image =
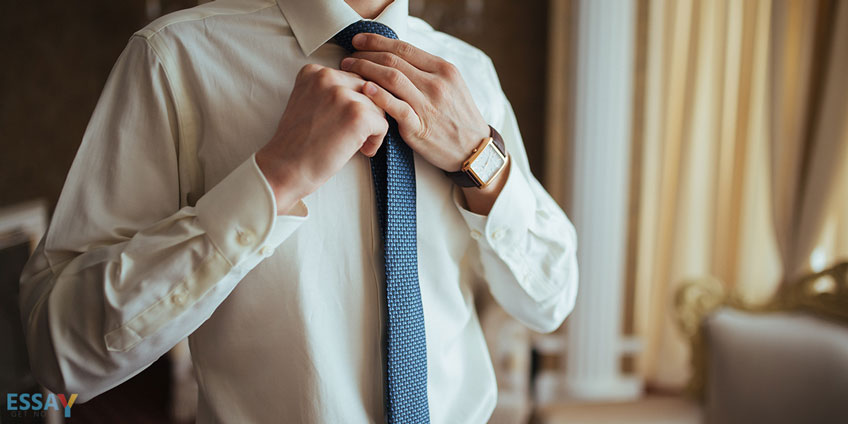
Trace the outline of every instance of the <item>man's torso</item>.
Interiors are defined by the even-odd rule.
[[[357,154],[341,171],[305,200],[310,218],[245,277],[211,317],[190,338],[201,394],[199,422],[265,422],[283,419],[293,422],[348,422],[383,421],[382,250],[368,157]],[[250,1],[209,5],[168,16],[139,32],[158,51],[173,89],[179,124],[179,150],[181,202],[189,204],[215,185],[270,139],[289,98],[297,71],[308,62],[336,68],[345,51],[329,43],[305,57],[275,2]],[[451,181],[439,170],[416,156],[419,279],[425,314],[429,372],[428,384],[432,422],[473,422],[486,420],[494,405],[496,388],[491,365],[473,305],[473,290],[476,285],[472,256],[477,254],[466,225],[454,204]],[[406,41],[454,63],[460,69],[485,119],[496,126],[502,105],[489,60],[472,47],[435,31],[421,21],[410,17]]]

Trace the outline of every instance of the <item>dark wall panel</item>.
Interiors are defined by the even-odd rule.
[[[0,55],[3,59],[0,76],[0,207],[35,198],[46,198],[52,210],[91,114],[110,70],[132,33],[147,23],[145,0],[86,0],[77,2],[53,0],[35,2],[4,0],[0,5],[0,36],[5,41],[0,47]],[[410,0],[411,13],[425,18],[437,28],[456,36],[482,49],[492,58],[499,73],[504,90],[514,106],[527,148],[532,168],[538,177],[542,174],[547,2],[540,0],[518,2],[507,0]],[[162,0],[163,12],[189,6],[193,3],[184,0]]]
[[[410,10],[412,14],[423,18],[437,29],[455,36],[481,49],[491,57],[498,73],[505,93],[513,105],[527,150],[531,167],[535,175],[540,179],[544,174],[544,124],[547,54],[548,0],[410,0]]]

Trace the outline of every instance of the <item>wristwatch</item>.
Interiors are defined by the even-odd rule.
[[[507,154],[504,142],[501,136],[493,127],[489,126],[490,130],[490,136],[483,139],[479,146],[473,150],[469,158],[463,162],[460,171],[450,172],[445,171],[446,175],[452,179],[454,183],[461,187],[474,187],[483,188],[493,181],[506,166],[507,162]]]

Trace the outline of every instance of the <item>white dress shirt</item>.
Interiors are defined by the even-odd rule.
[[[285,214],[278,216],[272,191],[252,155],[271,138],[288,101],[296,73],[308,62],[337,68],[345,51],[328,40],[338,31],[361,18],[342,0],[250,0],[213,2],[161,18],[134,34],[110,75],[69,174],[48,231],[22,275],[21,304],[31,362],[38,380],[55,392],[77,393],[83,402],[129,379],[188,335],[199,387],[199,423],[348,423],[383,422],[383,385],[382,248],[368,158],[358,153],[337,175]],[[480,51],[408,15],[406,0],[396,0],[376,19],[394,29],[400,38],[457,65],[485,119],[503,134],[512,164],[505,187],[487,217],[465,210],[461,193],[441,171],[416,155],[419,278],[425,318],[430,416],[434,423],[483,423],[495,406],[497,389],[492,366],[474,306],[474,289],[486,286],[506,311],[535,331],[552,331],[573,308],[577,287],[575,231],[565,215],[531,174],[513,112],[500,87],[491,60]]]

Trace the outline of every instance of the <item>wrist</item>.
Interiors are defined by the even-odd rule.
[[[461,187],[466,201],[466,206],[470,211],[480,215],[488,215],[491,209],[501,192],[506,183],[511,165],[509,156],[507,156],[507,162],[504,166],[503,170],[487,185],[481,188],[475,187]]]
[[[274,196],[278,215],[285,214],[304,197],[309,193],[305,188],[305,184],[297,178],[297,173],[291,167],[281,163],[277,160],[268,152],[262,149],[255,154],[255,159],[258,167],[262,173],[270,187]]]
[[[459,150],[457,153],[456,165],[445,170],[449,172],[459,171],[463,164],[472,154],[475,148],[477,148],[481,141],[490,136],[490,126],[483,121],[482,125],[474,125],[467,133],[467,134],[461,137],[462,141],[459,145]]]
[[[498,176],[503,172],[508,163],[508,155],[504,141],[498,132],[492,126],[488,126],[488,136],[482,139],[477,146],[463,162],[458,171],[452,172],[445,171],[446,175],[452,179],[454,183],[460,187],[472,187],[480,189],[484,189],[496,181]]]

